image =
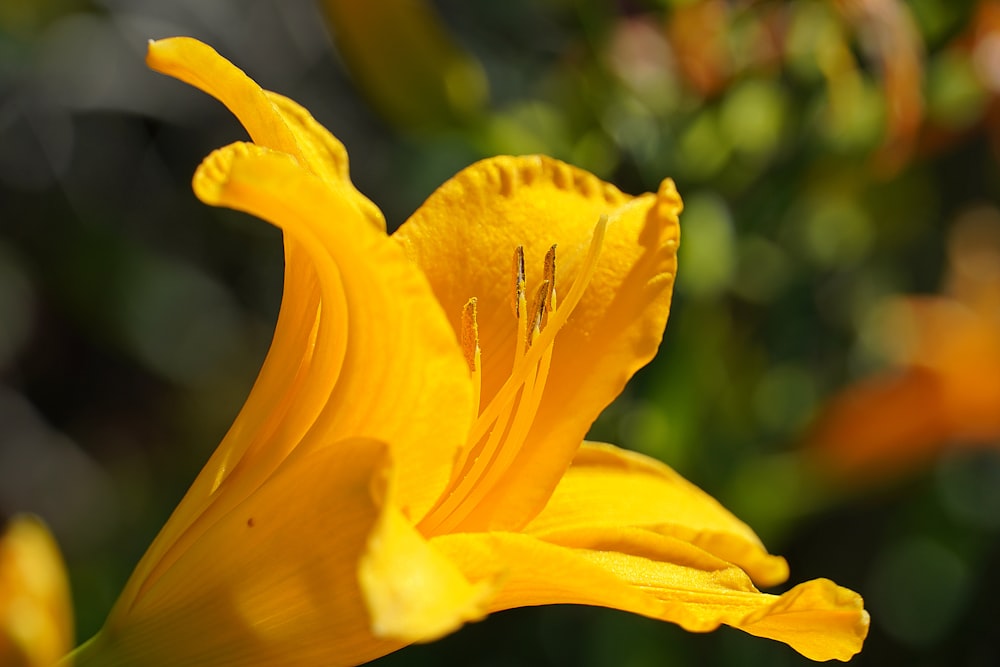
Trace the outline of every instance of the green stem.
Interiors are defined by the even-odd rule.
[[[100,666],[109,667],[113,665],[125,664],[109,655],[109,648],[106,633],[102,630],[86,641],[78,646],[60,660],[56,667],[81,667]]]
[[[83,657],[88,654],[90,648],[96,641],[99,635],[95,635],[88,640],[78,646],[66,655],[57,663],[56,667],[75,667],[86,664],[87,660]]]

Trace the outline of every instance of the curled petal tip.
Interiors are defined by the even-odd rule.
[[[738,626],[751,634],[783,641],[809,659],[819,661],[834,660],[847,661],[860,651],[869,630],[870,617],[859,594],[828,579],[821,578],[800,584],[782,595],[772,604],[746,617]]]
[[[197,197],[203,202],[210,205],[217,205],[221,200],[221,194],[232,168],[236,150],[234,144],[212,152],[205,158],[195,172],[192,183],[193,189]]]
[[[251,159],[267,156],[282,156],[294,162],[294,157],[247,142],[236,142],[214,151],[205,158],[194,174],[192,185],[196,196],[203,202],[210,205],[218,205],[222,203],[225,191],[231,179],[231,175],[241,162]]]
[[[661,183],[656,194],[657,202],[657,212],[660,216],[676,219],[683,210],[683,202],[677,189],[675,182],[672,178],[666,178]]]
[[[146,64],[155,71],[163,73],[167,73],[166,66],[175,59],[170,56],[171,46],[178,46],[184,42],[198,42],[192,38],[180,37],[170,37],[159,39],[149,39],[147,45]],[[211,48],[204,45],[204,48]]]
[[[681,204],[681,200],[675,181],[671,178],[665,178],[661,183],[658,190],[658,196],[662,199],[667,199],[675,201],[677,204]]]

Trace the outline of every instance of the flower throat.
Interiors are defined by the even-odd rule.
[[[514,358],[510,375],[488,404],[480,410],[481,370],[477,317],[478,301],[473,296],[463,308],[460,337],[462,347],[472,375],[475,392],[474,403],[478,416],[460,453],[453,476],[442,496],[419,524],[419,529],[427,536],[461,531],[474,511],[502,479],[521,450],[539,408],[551,363],[556,335],[568,320],[594,275],[607,225],[607,217],[602,215],[594,231],[586,257],[564,301],[557,304],[556,273],[556,245],[551,246],[545,256],[542,279],[535,290],[529,308],[523,246],[518,246],[513,253],[511,307],[517,322],[517,335],[514,346]]]

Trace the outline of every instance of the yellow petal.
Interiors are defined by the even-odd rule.
[[[285,289],[272,343],[260,372],[247,400],[225,437],[159,533],[135,569],[120,597],[118,605],[128,606],[148,580],[155,577],[157,570],[168,566],[214,519],[208,509],[213,506],[216,514],[225,512],[249,493],[298,445],[326,404],[331,383],[342,363],[343,346],[335,343],[343,334],[333,326],[329,317],[320,328],[320,302],[319,279],[305,251],[286,243]],[[228,494],[220,501],[217,493],[225,481]],[[325,283],[336,283],[336,275],[328,275]]]
[[[229,206],[261,216],[281,227],[300,253],[295,256],[309,268],[287,267],[286,272],[310,272],[320,298],[312,302],[293,292],[289,318],[296,326],[287,336],[277,333],[267,362],[240,417],[133,573],[117,605],[128,608],[205,531],[257,488],[291,452],[325,446],[342,438],[369,437],[391,444],[398,471],[398,501],[404,512],[417,517],[437,499],[450,474],[452,461],[471,420],[472,388],[460,348],[422,276],[387,237],[369,227],[348,222],[359,214],[338,193],[297,165],[292,157],[248,144],[235,144],[209,156],[195,175],[195,191],[206,203]]]
[[[355,665],[397,649],[402,643],[375,638],[358,583],[358,564],[380,513],[385,483],[386,447],[372,440],[348,440],[306,452],[297,450],[250,496],[216,521],[127,610],[116,610],[100,633],[76,653],[76,667],[143,664],[151,667],[192,664],[271,665]]]
[[[322,321],[330,320],[340,327],[342,339],[326,345],[342,349],[339,376],[327,377],[330,392],[308,438],[323,437],[309,446],[343,437],[370,437],[389,443],[398,474],[398,499],[403,511],[417,517],[438,497],[448,476],[455,452],[467,432],[471,418],[472,389],[467,366],[455,336],[422,275],[386,237],[367,227],[342,223],[354,213],[347,202],[282,154],[241,143],[213,153],[198,170],[194,183],[196,194],[207,203],[237,208],[271,221],[301,244],[317,271],[324,295]]]
[[[478,620],[486,614],[486,602],[493,589],[492,582],[486,581],[472,585],[450,560],[439,554],[402,514],[392,507],[386,507],[369,541],[367,551],[360,564],[359,575],[363,592],[372,620],[372,630],[375,636],[409,642],[424,642],[436,639],[455,630],[467,621]]]
[[[869,615],[863,608],[863,601],[858,594],[827,579],[817,579],[800,584],[780,596],[770,605],[744,618],[738,628],[756,636],[776,639],[787,643],[805,656],[817,661],[833,659],[847,661],[860,650],[869,628]]]
[[[312,118],[309,112],[293,101],[281,95],[264,90],[243,72],[206,44],[190,37],[175,37],[150,42],[146,62],[150,68],[179,79],[218,99],[239,119],[256,144],[294,155],[305,167],[332,187],[338,189],[356,205],[366,219],[381,230],[385,229],[384,219],[378,208],[355,189],[349,178],[348,155],[342,143]]]
[[[546,541],[566,546],[590,548],[609,539],[626,527],[643,529],[689,542],[745,570],[759,586],[772,586],[787,580],[789,567],[783,558],[769,554],[753,531],[710,496],[659,461],[606,444],[585,443],[542,512],[524,530]]]
[[[314,119],[308,111],[291,99],[270,91],[264,91],[267,97],[278,111],[286,125],[291,129],[295,137],[297,148],[295,155],[307,168],[323,180],[329,187],[337,189],[356,206],[364,219],[380,232],[385,232],[385,219],[380,209],[356,189],[350,179],[348,154],[342,143],[324,127]]]
[[[72,609],[69,598],[69,588],[64,565],[55,541],[42,522],[35,517],[23,515],[12,518],[0,538],[0,664],[9,667],[50,667],[70,649],[73,638]]]
[[[524,248],[528,295],[542,282],[545,253],[557,243],[556,282],[558,292],[566,295],[588,250],[596,224],[602,215],[608,215],[607,229],[595,275],[569,320],[556,339],[551,365],[540,408],[519,455],[488,500],[463,527],[472,530],[520,527],[539,511],[569,463],[594,419],[620,392],[631,375],[655,355],[668,316],[676,264],[680,200],[671,181],[665,181],[658,194],[629,197],[590,174],[547,157],[498,157],[474,164],[446,183],[393,235],[425,272],[454,329],[460,332],[463,307],[470,297],[478,298],[478,327],[482,357],[482,405],[487,405],[511,372],[517,325],[510,311],[511,291],[510,260],[516,245]]]
[[[603,550],[575,549],[547,543],[522,533],[488,533],[437,536],[430,541],[457,564],[471,581],[503,575],[503,586],[491,604],[491,611],[521,606],[564,603],[585,604],[619,609],[678,624],[689,631],[707,632],[724,623],[758,636],[782,641],[812,660],[847,660],[859,651],[868,628],[868,618],[859,595],[823,579],[807,582],[778,597],[758,592],[743,571],[688,543],[664,536],[653,536],[658,545],[642,544],[640,533],[636,533],[639,555]]]
[[[121,596],[123,605],[139,593],[139,586],[174,557],[167,552],[179,550],[199,532],[191,527],[204,513],[221,483],[236,469],[249,467],[263,447],[271,457],[261,468],[264,475],[280,461],[310,427],[324,405],[330,383],[341,363],[344,349],[330,342],[338,338],[329,318],[320,328],[320,280],[307,252],[292,238],[285,238],[285,276],[282,302],[272,344],[253,390],[226,437],[144,556]],[[351,204],[360,215],[344,217],[343,223],[369,224],[383,232],[385,222],[377,208],[359,193],[350,182],[347,155],[343,145],[312,118],[306,110],[281,95],[264,90],[211,48],[191,38],[173,38],[150,43],[147,61],[151,67],[184,80],[222,101],[240,120],[259,144],[288,152]],[[332,270],[322,279],[332,293],[340,290],[329,286],[339,280]],[[327,313],[336,311],[328,300]]]

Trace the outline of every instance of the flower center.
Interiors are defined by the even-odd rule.
[[[480,410],[481,366],[477,319],[478,301],[474,296],[463,308],[461,342],[474,381],[477,418],[460,453],[452,480],[436,504],[419,523],[419,529],[427,536],[458,531],[509,469],[521,450],[539,408],[551,362],[556,334],[564,326],[594,275],[607,224],[607,216],[602,216],[595,229],[587,255],[564,301],[557,305],[556,274],[556,245],[552,246],[545,255],[543,274],[529,307],[528,301],[523,246],[515,248],[512,271],[512,310],[517,322],[517,336],[514,347],[514,358],[510,375],[488,404]]]

